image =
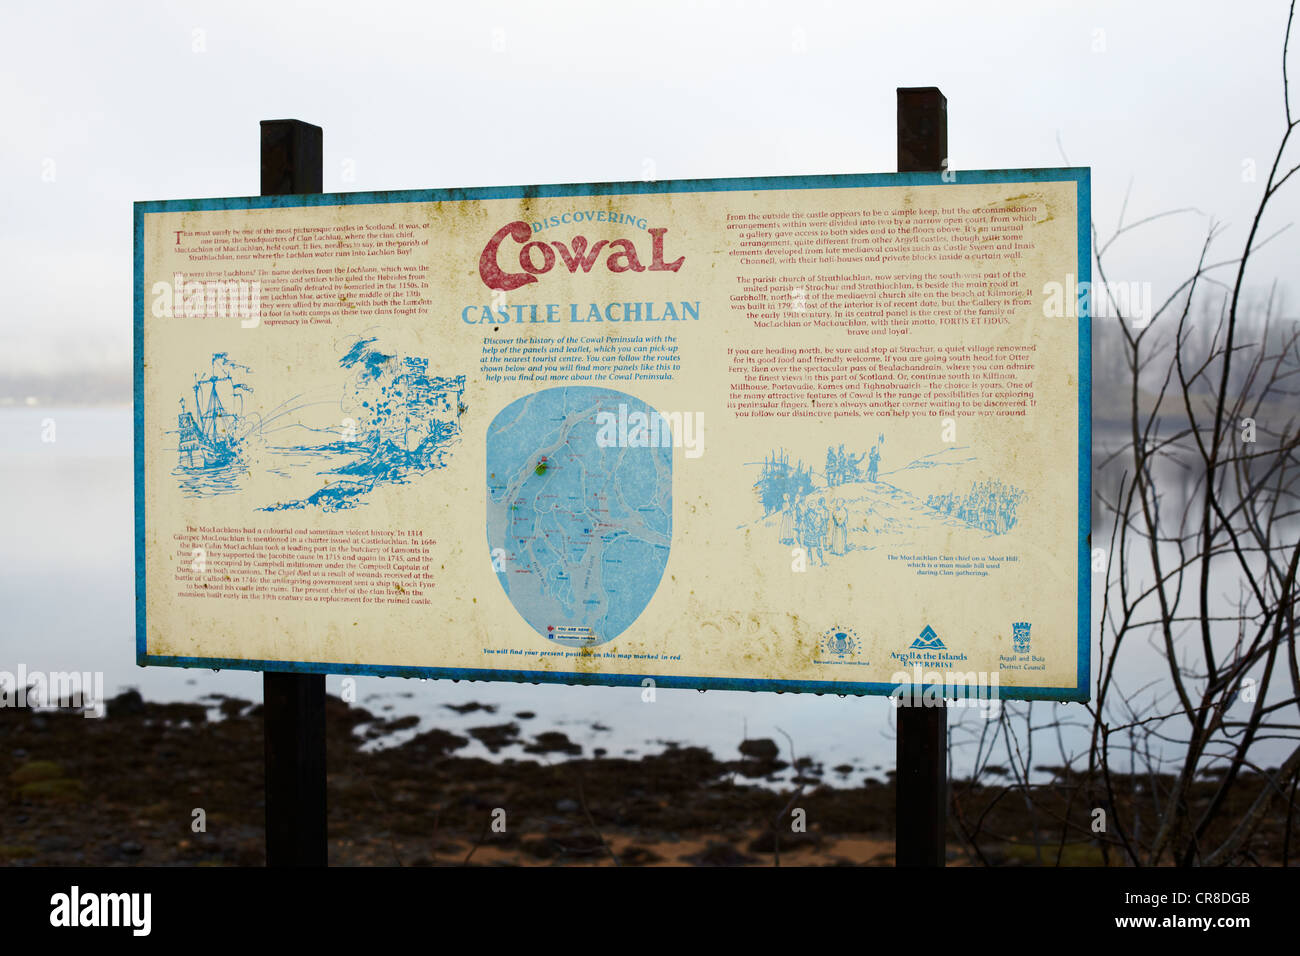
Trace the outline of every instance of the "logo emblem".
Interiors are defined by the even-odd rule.
[[[852,628],[844,628],[836,626],[825,632],[822,637],[821,646],[826,652],[842,660],[857,653],[860,648],[860,641]]]
[[[932,627],[926,625],[919,635],[912,643],[910,647],[914,649],[927,650],[945,650],[946,648],[944,644]]]
[[[1028,622],[1016,622],[1012,624],[1014,648],[1016,653],[1028,653],[1030,649],[1030,636],[1031,624]]]

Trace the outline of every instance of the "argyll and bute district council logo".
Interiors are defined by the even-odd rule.
[[[1031,624],[1028,622],[1013,622],[1012,626],[1013,630],[1013,637],[1014,649],[1016,653],[1023,654],[1028,653],[1030,649],[1030,638]]]
[[[833,627],[824,633],[821,640],[821,647],[827,653],[841,660],[858,653],[861,645],[855,631],[850,628]]]

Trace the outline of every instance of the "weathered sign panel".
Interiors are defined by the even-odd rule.
[[[418,676],[862,694],[930,684],[993,686],[1002,697],[1086,700],[1088,664],[1089,382],[1087,169],[1049,169],[546,186],[152,202],[135,206],[138,656],[140,663]]]

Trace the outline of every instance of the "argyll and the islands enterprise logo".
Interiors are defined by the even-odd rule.
[[[932,627],[927,624],[920,634],[911,644],[911,648],[915,649],[930,650],[942,650],[946,649],[942,641]]]

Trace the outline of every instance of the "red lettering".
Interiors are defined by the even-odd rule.
[[[514,221],[504,226],[493,235],[482,251],[479,262],[479,272],[484,283],[491,289],[510,291],[538,281],[537,277],[550,271],[555,265],[557,252],[570,273],[575,274],[580,267],[584,273],[589,273],[603,251],[609,251],[605,265],[612,273],[641,272],[648,270],[640,261],[635,245],[631,239],[600,240],[589,246],[587,238],[578,234],[569,245],[559,241],[550,242],[530,241],[532,229],[525,221]],[[664,248],[667,227],[648,229],[652,242],[650,271],[679,271],[685,262],[685,255],[670,262],[665,261]],[[499,248],[508,237],[523,245],[517,256],[522,272],[507,273],[498,265]]]
[[[561,242],[557,241],[551,243],[559,253],[570,273],[575,273],[579,265],[585,272],[589,272],[607,241],[602,239],[591,246],[590,253],[584,257],[587,247],[587,239],[582,236],[576,236],[572,242],[572,251]]]
[[[644,267],[640,264],[635,247],[629,239],[619,239],[610,243],[611,250],[617,247],[621,250],[613,253],[607,258],[607,267],[612,272],[618,273],[630,271],[639,272],[644,271]],[[615,261],[620,259],[624,261],[620,264]]]
[[[508,224],[495,233],[484,248],[479,261],[479,270],[481,278],[489,288],[505,291],[510,291],[538,281],[535,275],[523,273],[506,273],[498,266],[497,255],[499,247],[508,235],[521,244],[531,237],[531,229],[527,223],[522,221],[516,221]]]
[[[547,272],[554,267],[556,256],[549,246],[542,242],[534,241],[523,246],[519,254],[519,264],[528,273],[535,275]],[[532,254],[533,249],[541,250],[544,263],[539,267],[533,263]]]
[[[652,260],[649,271],[677,271],[682,267],[685,257],[680,257],[672,263],[664,263],[664,239],[667,229],[661,227],[648,230],[652,240]]]

